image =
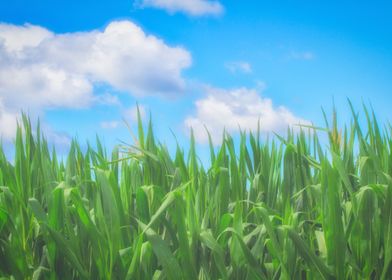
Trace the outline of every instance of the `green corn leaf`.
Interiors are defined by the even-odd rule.
[[[284,227],[287,231],[289,236],[295,245],[302,257],[313,267],[317,270],[321,279],[334,279],[333,274],[325,263],[318,257],[315,254],[309,247],[302,239],[298,234],[298,233],[291,228],[289,227]]]
[[[137,222],[141,227],[144,233],[151,244],[153,250],[159,261],[162,265],[166,274],[167,279],[183,279],[182,270],[176,258],[175,258],[168,245],[157,233],[146,225],[139,221]]]

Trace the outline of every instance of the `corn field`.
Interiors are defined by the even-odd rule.
[[[61,159],[46,141],[39,128],[34,129],[25,115],[16,135],[14,160],[9,161],[0,147],[0,275],[5,279],[392,279],[392,126],[386,125],[380,128],[374,113],[364,108],[360,116],[351,105],[352,120],[350,125],[339,128],[335,110],[325,128],[304,127],[297,134],[290,130],[284,137],[277,135],[266,140],[258,131],[241,133],[238,142],[225,133],[220,145],[215,147],[210,139],[210,166],[204,166],[199,160],[193,135],[187,154],[179,145],[173,156],[154,136],[151,122],[144,128],[139,114],[137,138],[131,145],[121,144],[109,154],[98,139],[95,148],[82,149],[79,141],[73,140],[66,159]],[[363,117],[367,125],[360,125],[359,117]],[[328,144],[322,144],[321,137],[328,138]]]

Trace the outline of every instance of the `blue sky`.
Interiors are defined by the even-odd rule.
[[[122,122],[124,118],[134,127],[135,104],[138,103],[146,119],[151,111],[157,136],[168,145],[173,145],[172,130],[183,145],[188,141],[189,130],[192,126],[199,144],[205,143],[205,125],[217,140],[224,126],[232,134],[238,133],[238,126],[253,130],[260,118],[264,133],[284,131],[286,127],[301,123],[323,124],[321,106],[330,111],[333,98],[343,122],[349,119],[347,97],[359,108],[362,101],[371,102],[381,121],[388,121],[392,96],[392,8],[388,1],[230,1],[181,0],[95,1],[1,0],[0,5],[0,134],[4,141],[12,141],[16,119],[21,109],[41,119],[49,139],[58,146],[67,146],[71,137],[77,136],[80,140],[93,139],[97,133],[110,148],[120,140],[132,141]]]

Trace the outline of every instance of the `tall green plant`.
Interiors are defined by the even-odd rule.
[[[224,133],[221,145],[216,147],[209,136],[211,166],[204,166],[198,158],[194,136],[191,132],[190,148],[187,154],[178,145],[174,157],[155,138],[151,121],[144,127],[139,114],[138,135],[131,145],[122,144],[109,154],[97,138],[96,148],[82,149],[78,141],[72,141],[67,157],[63,162],[50,147],[38,127],[34,131],[28,117],[24,115],[16,133],[14,161],[9,162],[0,146],[0,276],[7,279],[315,279],[389,279],[392,274],[392,126],[380,128],[374,113],[364,108],[365,126],[360,125],[359,115],[350,104],[353,113],[352,125],[340,128],[334,110],[331,123],[326,119],[326,128],[305,127],[298,133],[289,130],[285,137],[279,136],[262,140],[259,129],[255,132],[242,132],[237,140]],[[321,145],[321,137],[327,136],[328,146]]]

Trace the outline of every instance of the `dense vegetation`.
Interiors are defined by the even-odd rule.
[[[187,157],[179,146],[173,159],[165,147],[155,141],[151,123],[145,132],[139,120],[138,139],[132,146],[123,145],[118,147],[108,156],[98,140],[96,149],[89,148],[83,152],[78,141],[73,141],[67,159],[62,162],[48,146],[39,129],[33,131],[26,116],[16,134],[14,162],[7,161],[2,149],[0,153],[0,276],[17,279],[378,279],[392,279],[392,127],[388,125],[381,130],[373,114],[365,109],[363,114],[367,120],[367,127],[360,127],[357,114],[353,112],[352,124],[340,131],[334,114],[332,123],[325,128],[305,128],[299,133],[262,141],[258,132],[248,134],[242,133],[238,143],[226,134],[219,148],[210,147],[211,167],[203,167],[197,157],[193,136]],[[320,145],[320,134],[329,138],[329,145]]]

